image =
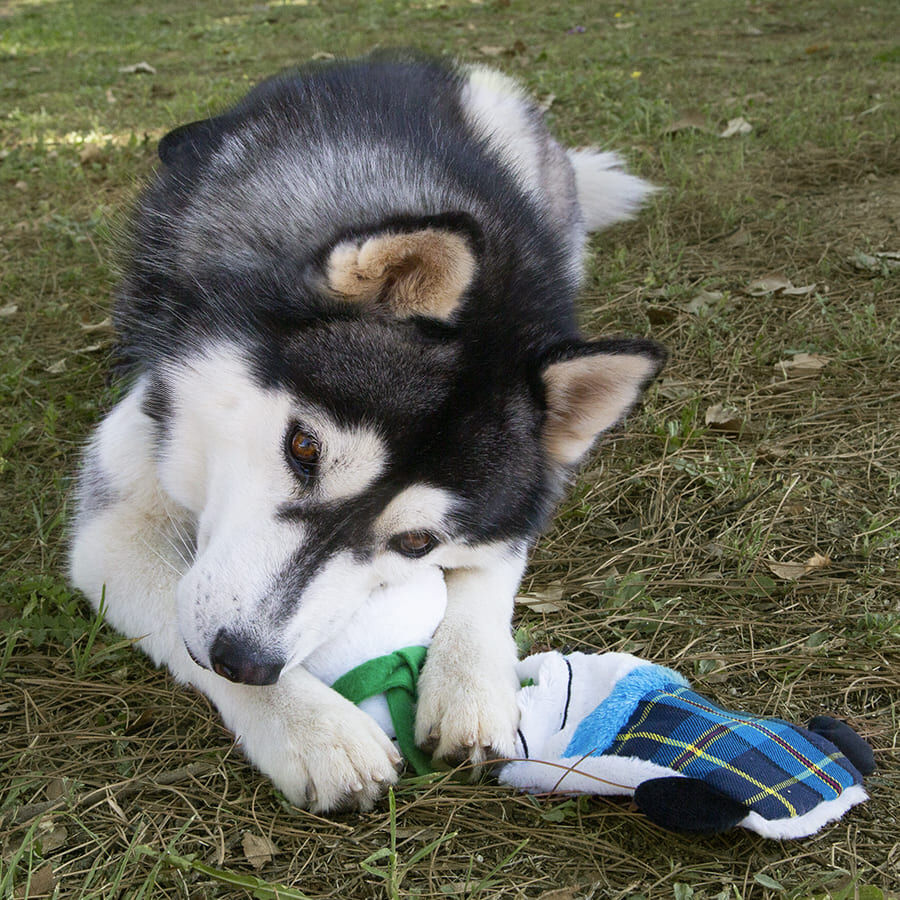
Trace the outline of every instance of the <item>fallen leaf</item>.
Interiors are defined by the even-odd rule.
[[[745,246],[751,243],[752,237],[749,231],[740,226],[737,230],[724,239],[724,244],[729,247],[734,248]]]
[[[776,562],[767,562],[767,566],[772,573],[782,580],[796,580],[819,569],[828,568],[831,564],[831,559],[827,556],[817,553],[804,563]]]
[[[768,562],[767,566],[772,573],[777,577],[783,580],[796,580],[806,573],[806,568],[804,564],[800,563],[780,563]]]
[[[708,124],[705,116],[699,111],[695,110],[691,110],[665,128],[662,134],[675,134],[682,131],[691,130],[696,130],[706,132],[713,132]]]
[[[704,416],[705,424],[714,429],[720,431],[739,434],[745,430],[746,421],[742,412],[734,406],[723,404],[717,404],[707,409]]]
[[[45,790],[46,795],[49,800],[56,800],[62,797],[66,794],[66,783],[64,779],[60,777],[51,779]]]
[[[565,607],[565,603],[561,602],[564,594],[564,588],[560,582],[551,582],[544,591],[536,591],[529,595],[520,595],[516,597],[516,602],[535,612],[551,612],[562,611]]]
[[[708,291],[701,289],[686,305],[686,309],[689,313],[700,316],[706,316],[724,297],[724,293],[717,291]]]
[[[806,55],[823,54],[830,52],[830,44],[826,43],[822,44],[814,44],[805,48]]]
[[[887,252],[881,252],[873,254],[867,254],[860,251],[856,251],[851,259],[855,267],[862,270],[879,273],[894,271],[900,269],[900,252],[893,251]]]
[[[719,136],[722,138],[729,138],[735,136],[744,135],[750,133],[753,129],[752,124],[742,117],[738,117],[729,120],[725,129]]]
[[[657,393],[665,399],[687,399],[695,396],[697,392],[697,387],[687,382],[678,382],[671,379],[663,378],[657,384]]]
[[[108,316],[99,322],[95,323],[90,323],[80,322],[79,324],[81,329],[86,332],[91,332],[105,330],[112,330],[113,326],[111,317]]]
[[[139,74],[143,73],[150,74],[156,74],[156,69],[145,61],[142,61],[131,65],[119,67],[118,72],[125,74]]]
[[[756,455],[757,459],[765,461],[776,461],[791,456],[791,452],[785,448],[766,444],[761,444],[757,446]]]
[[[794,354],[791,358],[776,363],[774,367],[777,373],[785,377],[807,377],[816,375],[832,361],[830,357],[802,352]]]
[[[79,158],[82,164],[88,164],[102,160],[104,153],[104,148],[96,143],[86,143],[79,153]]]
[[[647,307],[645,311],[649,322],[653,325],[662,325],[667,324],[677,318],[678,314],[678,310],[670,306],[654,305]]]
[[[16,900],[30,900],[30,898],[47,897],[53,893],[56,885],[56,881],[51,863],[45,863],[32,874],[27,885],[22,885],[18,887],[13,895]]]
[[[10,317],[16,314],[18,310],[17,304],[10,303],[0,309],[0,318],[5,318]]]
[[[479,53],[485,56],[496,57],[503,55],[505,52],[505,48],[501,46],[485,45],[477,48]]]
[[[813,284],[801,286],[791,286],[783,289],[781,293],[786,296],[805,296],[815,291],[817,285],[814,282]]]
[[[277,846],[267,837],[249,832],[245,832],[242,841],[243,850],[247,860],[255,870],[259,870],[269,862],[278,851]]]
[[[548,93],[538,104],[538,108],[543,112],[549,111],[556,99],[556,95],[553,93]]]
[[[111,88],[108,88],[105,95],[106,99],[109,104],[114,104],[117,102],[117,98],[115,97]]]
[[[573,886],[555,889],[543,892],[536,900],[575,900],[576,894],[580,889]]]
[[[68,836],[67,828],[50,818],[46,818],[41,820],[38,831],[38,835],[40,842],[42,855],[46,855],[58,849],[66,844]]]
[[[45,371],[51,374],[60,374],[66,370],[66,361],[64,357],[46,368]]]
[[[318,51],[311,55],[311,59],[314,61],[320,61],[335,60],[335,54],[329,52],[323,51]]]
[[[783,275],[779,273],[770,273],[753,281],[745,287],[745,292],[751,296],[761,296],[782,291],[793,286],[789,280]]]

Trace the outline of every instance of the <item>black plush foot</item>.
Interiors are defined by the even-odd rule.
[[[637,806],[654,823],[670,830],[691,834],[712,834],[724,832],[734,827],[747,815],[748,811],[744,806],[697,779],[675,776],[652,779],[642,783],[636,788],[634,799]]]
[[[808,724],[808,729],[833,743],[863,776],[869,776],[876,768],[872,749],[866,741],[849,726],[845,723],[827,716],[816,716]]]

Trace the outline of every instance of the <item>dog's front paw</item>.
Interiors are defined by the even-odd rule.
[[[441,657],[429,659],[420,679],[416,721],[416,743],[433,753],[434,757],[456,764],[466,761],[478,767],[488,759],[508,758],[514,755],[515,734],[519,717],[514,669],[497,665],[463,670],[457,665],[445,665]]]
[[[310,697],[284,692],[275,703],[258,705],[252,719],[230,723],[245,754],[255,766],[265,773],[293,804],[322,813],[343,810],[369,810],[396,780],[402,758],[391,741],[374,720],[351,703],[329,690],[327,698],[319,697],[319,702],[310,703]],[[288,683],[292,672],[281,679]]]

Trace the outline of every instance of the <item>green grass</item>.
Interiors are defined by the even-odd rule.
[[[900,144],[897,140],[900,12],[894,0],[786,4],[596,0],[539,6],[508,0],[241,3],[231,0],[129,5],[97,0],[13,0],[0,11],[0,742],[0,896],[112,897],[235,898],[297,894],[313,897],[645,898],[882,897],[898,891],[900,597],[900,274],[858,269],[853,254],[900,250]],[[524,798],[487,783],[408,778],[374,813],[324,820],[292,808],[245,763],[204,699],[180,689],[91,614],[65,582],[68,497],[81,444],[116,396],[107,379],[118,237],[135,193],[155,163],[155,140],[170,127],[217,111],[258,79],[317,54],[354,54],[397,44],[497,65],[552,102],[547,117],[562,140],[620,148],[635,169],[664,188],[640,219],[594,239],[581,311],[588,332],[649,334],[670,346],[672,362],[641,411],[588,464],[533,558],[522,592],[562,591],[560,613],[521,609],[515,626],[521,648],[629,649],[680,669],[714,698],[800,722],[821,711],[843,716],[873,743],[880,769],[869,781],[872,799],[818,837],[789,846],[738,833],[696,842],[661,833],[620,801]],[[818,377],[782,382],[773,365],[799,351],[830,357]],[[815,289],[806,295],[750,297],[745,286],[772,271]],[[734,404],[747,422],[742,434],[715,431],[704,419],[714,403]],[[270,837],[278,851],[256,872],[241,851],[245,832]],[[769,564],[806,561],[817,552],[832,562],[796,581],[781,580]],[[754,126],[743,138],[718,138],[727,121],[741,115]],[[688,114],[702,117],[707,130],[668,130]],[[687,307],[701,289],[722,294],[698,312]],[[119,72],[145,60],[156,74]]]

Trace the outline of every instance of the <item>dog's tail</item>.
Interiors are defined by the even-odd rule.
[[[588,149],[584,150],[568,150],[568,156],[575,172],[577,195],[587,231],[596,231],[634,216],[648,196],[657,190],[655,186],[625,171],[624,162],[616,153]]]

